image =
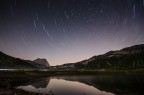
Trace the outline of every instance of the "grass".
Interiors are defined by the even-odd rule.
[[[68,70],[64,71],[66,70],[60,71],[35,71],[37,70],[31,71],[0,71],[0,78],[15,78],[30,77],[43,77],[47,76],[60,75],[91,75],[106,74],[144,74],[144,69],[139,69],[123,70],[119,70],[121,69],[117,70],[103,69],[98,69],[96,70]]]

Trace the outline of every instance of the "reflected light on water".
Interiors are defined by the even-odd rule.
[[[103,91],[100,90],[92,86],[87,85],[83,83],[73,81],[69,81],[61,79],[55,79],[54,78],[50,79],[50,80],[45,88],[37,88],[30,84],[30,85],[25,86],[21,86],[17,87],[17,89],[21,89],[26,91],[40,93],[48,93],[52,91],[54,94],[55,95],[114,95],[114,94],[109,92]]]

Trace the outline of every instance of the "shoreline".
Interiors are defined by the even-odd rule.
[[[65,75],[69,75],[67,76],[76,75],[122,75],[120,74],[129,75],[144,75],[144,70],[142,69],[138,70],[140,69],[136,70],[83,70],[67,71],[62,70],[64,71],[36,71],[38,70],[34,71],[0,71],[0,78],[22,78],[26,77],[28,78],[43,77],[50,76]]]

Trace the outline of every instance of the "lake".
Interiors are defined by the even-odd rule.
[[[0,79],[0,92],[5,94],[4,95],[11,95],[14,93],[22,93],[23,90],[28,95],[144,95],[144,76],[142,75],[84,75],[86,76],[78,75],[68,76],[64,75],[66,76],[51,76],[43,78],[36,78],[28,79],[30,78],[20,79]],[[8,91],[9,91],[9,94],[6,93]],[[0,94],[1,95],[3,95],[3,94]]]

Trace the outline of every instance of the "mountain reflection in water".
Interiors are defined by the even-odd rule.
[[[144,78],[143,76],[133,75],[118,75],[120,76],[114,75],[116,76],[108,75],[99,75],[95,76],[59,76],[51,77],[40,79],[33,80],[22,85],[17,87],[17,89],[21,89],[26,91],[38,93],[51,93],[51,92],[55,95],[115,95],[113,94],[119,95],[123,94],[128,95],[126,94],[135,95],[140,95],[144,94],[143,91]]]
[[[113,94],[108,92],[102,91],[101,91],[98,89],[92,86],[86,85],[86,84],[74,81],[70,81],[53,77],[54,78],[49,79],[51,78],[46,78],[45,80],[43,79],[37,82],[35,80],[35,82],[25,86],[20,86],[16,88],[21,89],[27,91],[38,93],[48,93],[53,92],[54,95],[115,95]]]

